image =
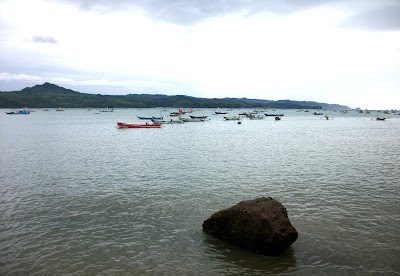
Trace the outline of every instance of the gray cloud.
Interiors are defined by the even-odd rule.
[[[228,14],[235,13],[245,12],[250,15],[259,13],[266,12],[276,15],[286,15],[321,6],[332,6],[346,11],[351,16],[342,22],[341,27],[383,31],[388,30],[400,30],[400,0],[323,0],[226,0],[115,0],[111,1],[107,0],[57,0],[64,2],[72,3],[85,10],[94,9],[103,12],[113,11],[125,8],[127,6],[139,9],[145,12],[154,19],[181,25],[188,25],[195,24],[207,19]]]
[[[342,26],[347,27],[359,29],[366,29],[374,31],[393,31],[400,30],[400,2],[388,4],[387,6],[380,6],[373,9],[358,13],[350,17],[343,22]]]
[[[213,17],[226,15],[232,13],[246,12],[252,14],[263,12],[270,12],[276,14],[287,14],[326,4],[331,2],[335,2],[339,0],[327,0],[323,1],[317,0],[271,0],[267,1],[259,0],[167,0],[116,0],[112,1],[102,0],[59,0],[61,1],[73,3],[84,9],[99,9],[103,11],[119,9],[128,6],[135,7],[146,12],[150,16],[155,19],[177,24],[188,25],[194,24]]]
[[[58,44],[58,42],[54,37],[50,36],[34,36],[31,41],[35,43],[45,43]]]

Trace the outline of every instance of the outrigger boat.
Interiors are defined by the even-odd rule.
[[[251,115],[250,114],[249,119],[252,120],[264,119],[264,117],[260,115]]]
[[[5,113],[9,115],[22,114],[30,114],[30,111],[25,109],[21,109],[17,111],[13,111],[7,112]]]
[[[161,120],[164,118],[162,117],[153,117],[155,116],[149,117],[141,117],[137,116],[139,119],[144,120]]]
[[[114,109],[110,109],[107,107],[106,109],[99,111],[102,112],[114,112]]]
[[[207,119],[191,118],[184,118],[180,117],[179,119],[184,122],[203,122],[207,120]]]
[[[232,117],[224,117],[225,120],[241,120],[241,118],[239,117],[234,116]]]
[[[152,119],[151,121],[155,124],[160,124],[158,123],[165,124],[180,124],[184,123],[184,121],[178,120],[173,120],[171,119],[170,121],[160,120],[156,120]]]
[[[155,124],[147,124],[149,123],[143,124],[130,124],[118,122],[117,124],[119,128],[160,128],[162,124],[161,123]]]
[[[264,113],[265,116],[274,117],[278,116],[279,117],[284,116],[284,114],[268,114]]]
[[[189,112],[190,113],[194,111],[185,111],[181,109],[179,109],[178,112],[174,112],[170,113],[171,118],[172,117],[175,116],[177,117]]]

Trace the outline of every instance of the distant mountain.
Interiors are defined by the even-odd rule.
[[[0,92],[0,108],[19,108],[23,107],[36,108],[53,108],[57,107],[70,108],[84,108],[88,107],[101,108],[109,107],[112,108],[122,108],[171,107],[200,108],[268,108],[291,109],[350,109],[349,107],[335,104],[329,104],[313,102],[282,100],[276,101],[241,98],[225,98],[221,99],[215,98],[200,98],[182,95],[177,95],[171,96],[159,94],[139,94],[117,95],[106,95],[81,93],[46,82],[42,85],[38,85],[25,88],[20,91],[4,92]]]
[[[283,100],[280,100],[276,101],[272,101],[275,104],[281,104],[285,105],[288,104],[292,104],[302,106],[307,106],[311,109],[316,109],[320,108],[325,109],[348,110],[351,109],[350,107],[336,104],[321,103],[317,102],[309,101],[299,101]],[[265,100],[258,100],[242,98],[243,101],[255,104],[267,104],[271,102],[271,101]]]

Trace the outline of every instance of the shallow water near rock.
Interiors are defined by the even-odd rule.
[[[3,109],[0,117],[0,275],[7,275],[111,274],[138,275],[264,275],[268,273],[291,275],[329,274],[384,275],[400,275],[400,169],[400,116],[383,121],[374,121],[374,114],[327,112],[334,120],[324,120],[308,113],[284,110],[273,112],[286,114],[281,121],[243,119],[240,125],[233,121],[226,121],[212,110],[197,111],[194,115],[209,115],[210,122],[166,125],[159,129],[117,129],[116,122],[138,123],[137,116],[165,116],[176,110],[148,109],[118,109],[109,113],[79,109],[66,109],[62,112],[36,110],[29,115],[6,115]],[[279,257],[269,257],[256,255],[202,233],[202,223],[213,213],[242,201],[264,196],[271,197],[281,202],[287,210],[289,219],[300,235],[295,243]],[[231,110],[230,115],[236,115],[244,110]]]

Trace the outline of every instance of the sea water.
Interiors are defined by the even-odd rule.
[[[114,113],[82,109],[67,109],[63,112],[36,110],[29,115],[6,115],[4,109],[0,113],[0,275],[258,275],[273,274],[298,275],[400,275],[400,116],[392,115],[386,121],[375,121],[376,114],[362,114],[352,111],[347,114],[324,110],[331,119],[293,110],[267,111],[286,115],[279,122],[268,116],[265,120],[224,121],[223,115],[214,115],[211,109],[196,111],[192,115],[209,115],[207,122],[166,125],[159,129],[117,129],[117,122],[139,123],[137,116],[164,116],[167,120],[169,114],[177,109],[114,109]],[[290,220],[299,233],[299,239],[280,256],[272,257],[257,255],[206,235],[202,230],[202,222],[215,212],[245,200],[270,196],[286,206]],[[247,110],[231,110],[227,116],[233,116]]]

